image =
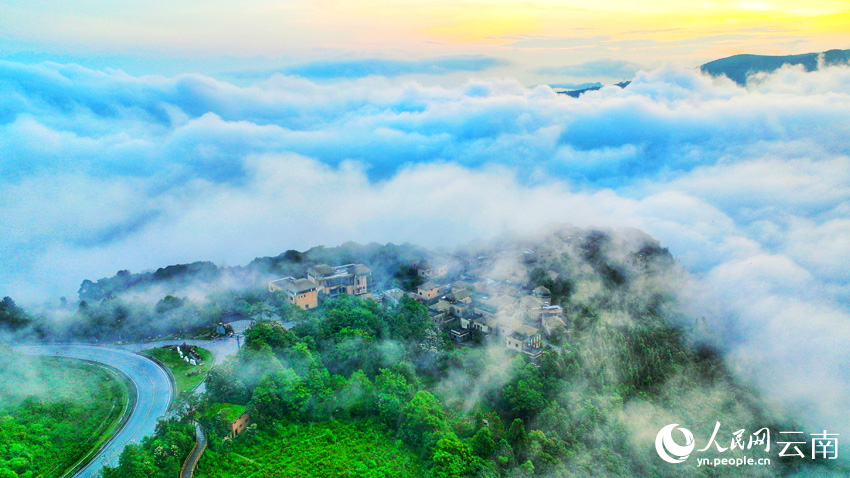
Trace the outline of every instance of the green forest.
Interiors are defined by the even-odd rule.
[[[346,470],[360,470],[353,476],[392,476],[398,461],[414,463],[415,476],[450,477],[552,476],[576,477],[687,476],[716,476],[716,471],[687,462],[675,468],[659,461],[651,446],[654,433],[672,417],[693,424],[694,433],[709,434],[708,416],[752,430],[765,426],[780,427],[780,422],[759,404],[757,395],[733,382],[718,353],[703,345],[689,344],[680,328],[671,325],[663,315],[667,309],[662,296],[643,303],[613,280],[604,301],[575,305],[577,312],[573,336],[561,349],[549,348],[537,362],[505,351],[500,342],[484,339],[477,345],[457,345],[429,319],[426,306],[405,298],[396,306],[384,306],[349,296],[326,301],[320,311],[291,310],[298,324],[288,330],[275,320],[259,320],[245,332],[247,342],[240,352],[209,372],[206,395],[197,400],[191,413],[122,457],[121,466],[106,477],[173,476],[192,444],[182,435],[167,432],[180,427],[190,430],[187,420],[194,416],[208,432],[211,444],[199,467],[200,476],[350,476]],[[223,402],[245,406],[253,424],[243,433],[231,439],[228,416],[207,412]],[[736,470],[737,476],[780,476],[790,474],[809,462],[778,461],[769,469]],[[632,320],[613,324],[603,320],[612,310],[623,311],[624,305]],[[367,435],[376,449],[370,458],[360,452]],[[177,449],[169,463],[157,449]]]
[[[101,440],[109,436],[125,411],[131,396],[129,385],[121,375],[97,365],[70,359],[29,357],[16,354],[0,344],[0,438],[0,478],[50,478],[62,476],[90,451],[96,448]]]
[[[225,450],[208,450],[194,476],[200,478],[245,478],[257,476],[347,476],[365,478],[416,478],[423,475],[419,459],[405,444],[386,431],[386,427],[373,420],[351,420],[300,423],[296,422],[282,423],[265,430],[253,430],[242,439],[236,440]]]
[[[474,300],[485,300],[497,287],[523,296],[543,285],[567,320],[566,330],[548,337],[539,355],[533,357],[506,349],[504,337],[475,330],[459,343],[451,333],[458,321],[436,324],[427,305],[405,296],[397,303],[344,295],[321,299],[319,308],[305,311],[286,303],[282,296],[259,286],[213,290],[204,301],[184,299],[172,289],[155,289],[169,294],[154,301],[134,301],[133,294],[160,280],[176,280],[181,287],[191,282],[190,267],[169,269],[169,274],[126,274],[85,284],[81,291],[93,301],[81,300],[71,317],[101,340],[150,336],[145,324],[180,324],[156,326],[157,333],[180,334],[180,330],[211,336],[216,322],[227,316],[252,319],[240,350],[208,371],[205,394],[185,397],[177,415],[161,421],[154,435],[124,449],[118,468],[104,470],[104,478],[174,478],[195,443],[194,420],[201,424],[210,442],[198,468],[198,477],[353,476],[404,476],[449,477],[637,477],[794,476],[803,471],[817,475],[837,467],[823,461],[784,459],[758,448],[703,452],[701,458],[771,457],[771,466],[725,470],[699,466],[692,460],[672,466],[660,460],[652,445],[658,430],[669,423],[683,423],[702,439],[711,435],[716,422],[722,422],[727,446],[733,430],[781,429],[798,425],[770,410],[758,393],[737,382],[727,368],[722,354],[683,311],[675,293],[683,278],[669,252],[651,241],[632,246],[606,232],[568,232],[547,239],[545,259],[523,255],[523,244],[496,244],[485,250],[471,249],[450,257],[476,280],[467,284]],[[308,263],[376,262],[374,288],[401,287],[411,293],[421,282],[410,259],[414,246],[346,246],[336,249],[317,248],[253,261],[242,273],[264,271],[265,277],[298,276]],[[39,319],[14,310],[20,333],[59,339],[69,332],[39,325]],[[244,410],[251,419],[248,428],[234,437],[232,423]],[[235,273],[200,266],[203,280],[214,281],[217,274]],[[518,259],[499,252],[507,246],[520,251]],[[442,280],[457,281],[462,275],[457,270]]]

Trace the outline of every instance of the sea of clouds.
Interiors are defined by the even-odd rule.
[[[576,99],[557,94],[547,86],[529,88],[507,79],[473,79],[459,88],[424,86],[403,77],[368,77],[324,83],[279,74],[245,87],[203,76],[131,76],[122,72],[51,63],[29,64],[0,61],[0,292],[25,304],[74,293],[81,280],[202,259],[235,266],[260,256],[344,241],[413,242],[432,247],[453,245],[506,232],[529,232],[551,223],[639,228],[658,238],[697,279],[684,293],[694,317],[704,317],[724,343],[731,366],[772,400],[807,417],[811,432],[840,427],[850,433],[845,403],[850,391],[850,124],[850,67],[832,67],[809,73],[791,67],[752,79],[747,89],[688,70],[669,68],[639,73],[628,88],[608,87]]]

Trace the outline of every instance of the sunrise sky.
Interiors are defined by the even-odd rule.
[[[847,47],[850,41],[850,8],[844,0],[694,1],[651,0],[638,2],[624,0],[512,1],[329,1],[191,0],[177,3],[154,0],[68,2],[56,0],[10,0],[0,4],[0,57],[11,60],[75,62],[94,68],[119,68],[135,74],[200,72],[221,77],[235,71],[284,68],[307,62],[369,60],[420,61],[432,58],[459,57],[474,63],[465,69],[456,62],[449,72],[441,70],[441,81],[451,82],[453,71],[489,71],[492,75],[517,77],[528,84],[629,78],[638,69],[666,65],[693,67],[710,60],[739,53],[788,54]],[[410,75],[434,75],[414,68]]]

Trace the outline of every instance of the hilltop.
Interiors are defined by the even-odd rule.
[[[847,63],[850,59],[850,50],[842,50],[834,49],[820,53],[810,53],[794,55],[774,56],[747,54],[736,55],[712,61],[701,66],[701,72],[716,76],[724,75],[742,86],[746,86],[748,77],[757,73],[771,73],[786,65],[801,65],[809,72],[818,70],[821,63],[819,59],[822,54],[822,64],[828,66]]]

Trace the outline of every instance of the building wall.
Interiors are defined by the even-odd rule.
[[[324,297],[341,293],[352,295],[360,295],[368,293],[368,283],[369,275],[355,276],[349,276],[343,279],[341,283],[336,279],[331,280],[318,276],[313,276],[308,274],[308,278],[319,284],[320,295]]]
[[[431,316],[432,320],[438,325],[443,325],[446,321],[446,313],[444,312],[440,312]]]
[[[509,336],[505,337],[506,342],[506,346],[508,349],[520,351],[522,349],[523,345],[523,341],[519,340],[517,340]]]
[[[303,292],[296,295],[287,292],[288,301],[290,304],[298,306],[306,310],[316,308],[318,305],[318,294],[317,290],[311,290],[313,291]]]
[[[363,294],[368,292],[368,276],[356,276],[354,286],[356,294]]]
[[[238,417],[237,420],[232,423],[231,426],[232,431],[231,436],[236,436],[243,432],[246,429],[250,422],[250,417],[248,413],[244,413]]]

